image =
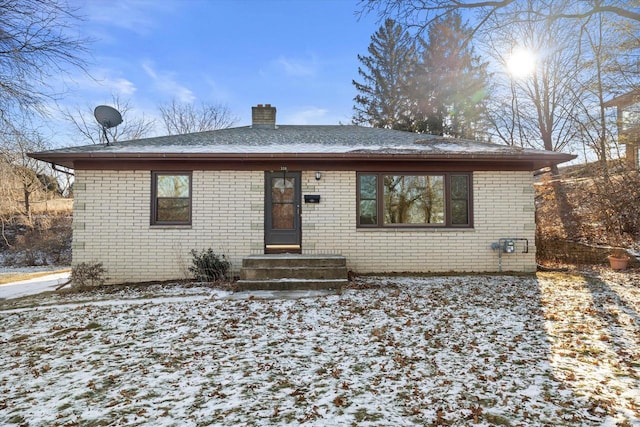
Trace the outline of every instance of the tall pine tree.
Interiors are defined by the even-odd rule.
[[[414,130],[425,133],[475,139],[482,127],[485,111],[483,100],[486,94],[487,80],[486,63],[481,63],[479,57],[475,55],[473,49],[466,42],[470,37],[470,29],[464,25],[460,14],[452,14],[431,24],[429,28],[427,41],[420,40],[422,54],[414,72],[415,77],[413,90],[410,91],[416,111],[416,120]]]
[[[362,65],[357,71],[363,79],[361,83],[354,80],[353,83],[358,93],[354,99],[355,103],[353,122],[357,124],[366,124],[374,127],[404,130],[411,130],[408,87],[409,77],[415,57],[415,48],[410,36],[401,26],[391,19],[387,19],[384,24],[372,37],[368,50],[369,56],[357,55]]]

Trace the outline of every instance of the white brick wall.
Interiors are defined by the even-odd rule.
[[[303,181],[322,197],[320,205],[303,205],[302,231],[304,253],[339,253],[346,256],[349,268],[358,272],[397,272],[498,271],[498,252],[491,250],[491,244],[501,238],[527,238],[529,243],[529,253],[521,253],[525,248],[524,242],[517,242],[516,254],[502,254],[502,271],[535,272],[535,245],[534,193],[531,172],[474,172],[473,180],[474,229],[359,229],[355,227],[356,173],[326,171],[321,181],[315,181],[313,172],[303,173]]]
[[[172,227],[150,226],[151,171],[90,171],[76,170],[74,210],[73,263],[88,262],[101,262],[106,266],[111,283],[180,279],[188,276],[187,268],[191,263],[190,250],[212,248],[214,252],[227,255],[234,266],[239,268],[243,256],[263,247],[263,207],[264,201],[263,172],[242,172],[194,171],[192,186],[193,194],[192,227]]]
[[[262,251],[264,242],[264,173],[260,171],[193,171],[193,198],[192,225],[188,227],[166,227],[150,226],[151,171],[96,171],[76,170],[74,221],[73,263],[88,262],[103,262],[112,283],[181,279],[188,276],[187,269],[191,262],[190,250],[212,248],[215,252],[227,254],[237,271],[244,256]],[[303,172],[302,194],[321,194],[321,203],[302,205],[302,245],[304,253],[340,253],[346,256],[349,268],[358,272],[407,272],[498,271],[498,253],[489,247],[501,237],[529,238],[529,254],[520,253],[524,246],[518,242],[517,254],[502,254],[503,271],[535,271],[534,222],[534,198],[531,172],[475,172],[473,181],[474,207],[474,230],[356,229],[356,172],[324,171],[321,181],[315,181],[315,171]]]

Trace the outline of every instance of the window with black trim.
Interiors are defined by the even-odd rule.
[[[397,173],[357,173],[357,214],[359,227],[472,227],[471,196],[471,173],[417,173],[413,174]]]
[[[192,176],[191,172],[160,172],[156,171],[152,173],[152,192],[151,225],[191,225],[191,209],[192,205],[191,190],[191,181]]]

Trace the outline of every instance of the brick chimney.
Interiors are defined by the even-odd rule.
[[[276,108],[271,106],[271,104],[259,104],[252,108],[252,128],[268,128],[275,129],[276,125]]]

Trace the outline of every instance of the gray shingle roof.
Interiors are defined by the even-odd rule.
[[[113,143],[108,146],[102,145],[91,145],[76,147],[70,147],[52,151],[69,153],[82,152],[189,152],[193,153],[216,152],[322,152],[342,152],[356,148],[412,146],[416,141],[439,141],[451,144],[456,140],[427,135],[384,129],[353,126],[278,126],[274,128],[259,127],[255,128],[248,126],[180,135],[165,136]]]
[[[234,154],[250,155],[268,154],[272,157],[277,156],[303,155],[313,156],[324,155],[344,157],[373,156],[415,156],[423,159],[428,158],[455,157],[461,160],[484,158],[507,160],[511,158],[522,160],[530,156],[544,160],[543,163],[558,163],[569,160],[574,156],[539,150],[524,149],[517,147],[385,129],[346,125],[330,126],[284,125],[275,127],[240,127],[188,134],[157,137],[113,143],[109,145],[90,145],[52,150],[31,154],[34,158],[66,165],[75,158],[99,158],[156,157],[161,154],[178,160],[181,154],[187,157],[224,157]],[[67,164],[60,160],[67,159]]]

